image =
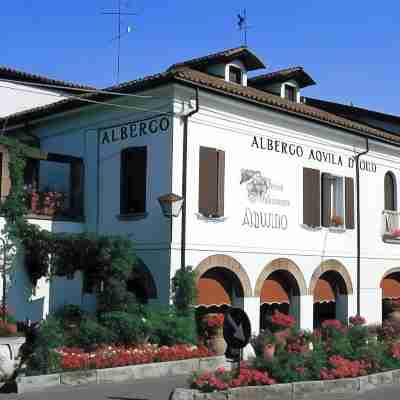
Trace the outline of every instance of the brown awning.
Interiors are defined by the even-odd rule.
[[[218,305],[222,305],[224,304],[231,305],[230,297],[223,286],[217,280],[209,278],[200,278],[198,284],[198,297],[197,304],[205,306]]]
[[[260,298],[261,304],[271,304],[275,303],[279,304],[284,303],[290,303],[289,295],[285,289],[277,280],[273,279],[266,279],[263,285]]]
[[[382,291],[382,298],[385,299],[391,299],[400,298],[400,281],[393,278],[384,278],[382,281],[381,285]]]
[[[314,303],[323,302],[335,302],[335,294],[333,289],[330,283],[327,281],[323,279],[318,279],[317,283],[314,290]]]

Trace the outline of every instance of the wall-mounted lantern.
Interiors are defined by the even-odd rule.
[[[173,193],[169,193],[161,196],[158,199],[164,216],[168,218],[177,217],[178,217],[181,211],[183,203],[184,198],[180,196]]]

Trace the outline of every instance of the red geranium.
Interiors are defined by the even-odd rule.
[[[270,319],[272,324],[277,326],[281,328],[292,328],[295,324],[295,318],[292,316],[284,314],[276,310]]]
[[[205,316],[204,320],[208,328],[213,328],[222,327],[224,322],[224,314],[218,313],[216,314],[210,314]]]
[[[359,326],[367,324],[366,323],[366,319],[361,316],[357,315],[357,316],[350,317],[349,320],[350,324],[351,324],[355,326]]]

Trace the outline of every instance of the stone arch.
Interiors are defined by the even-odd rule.
[[[296,281],[300,291],[300,295],[307,295],[307,287],[306,282],[302,273],[300,269],[294,262],[289,259],[284,258],[280,258],[274,260],[265,266],[258,278],[256,284],[254,291],[254,297],[260,297],[262,288],[265,280],[275,271],[283,270],[287,271],[293,275]]]
[[[242,286],[244,297],[252,297],[252,290],[249,278],[246,272],[242,266],[238,261],[231,257],[226,255],[217,254],[208,257],[199,263],[195,270],[197,277],[197,283],[201,276],[209,270],[216,267],[224,268],[234,273],[238,278]]]
[[[338,273],[343,279],[346,286],[347,295],[353,295],[353,287],[350,275],[347,270],[339,261],[331,259],[332,260],[327,260],[322,262],[319,266],[314,272],[311,278],[309,288],[309,295],[313,295],[315,287],[318,281],[322,274],[329,271],[334,271]]]
[[[392,268],[385,272],[383,276],[380,279],[378,286],[379,286],[383,279],[384,279],[390,275],[398,273],[399,275],[400,273],[400,267],[394,267],[396,268]]]

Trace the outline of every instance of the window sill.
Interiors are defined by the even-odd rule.
[[[321,231],[322,230],[321,226],[312,226],[304,224],[300,224],[301,227],[306,230],[313,232]]]
[[[346,232],[346,228],[343,226],[332,226],[328,227],[329,232],[338,233],[344,233]]]
[[[223,222],[229,218],[227,217],[208,217],[202,214],[198,213],[196,213],[197,218],[200,220],[205,221],[203,222],[219,223]]]
[[[384,234],[382,237],[383,242],[391,244],[400,244],[400,236],[393,236],[389,234]]]
[[[147,211],[143,213],[132,213],[120,214],[116,216],[117,219],[121,221],[140,220],[145,219],[148,215]]]

